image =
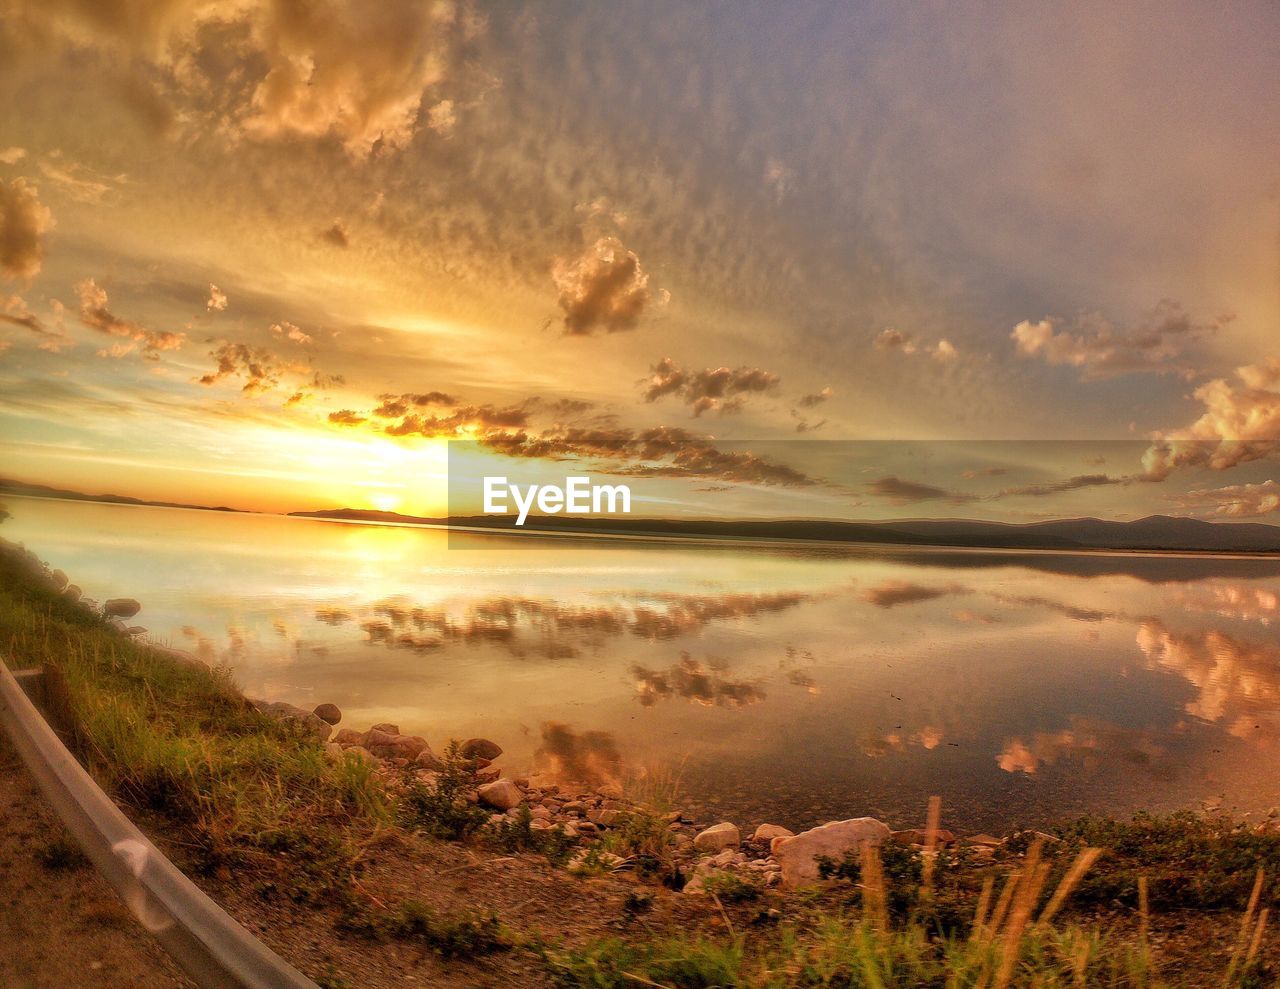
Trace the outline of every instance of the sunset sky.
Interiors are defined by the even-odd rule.
[[[1086,513],[1124,518],[1156,512],[1280,522],[1273,444],[1280,434],[1280,10],[1267,1],[1221,9],[1202,4],[497,4],[260,0],[0,0],[0,476],[91,491],[273,511],[348,506],[433,515],[444,510],[447,440],[468,440],[479,463],[527,477],[568,464],[633,480],[643,514],[956,515],[1021,520]]]

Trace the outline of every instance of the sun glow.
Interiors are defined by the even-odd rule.
[[[379,492],[370,496],[369,501],[375,508],[381,511],[394,511],[401,505],[403,500],[400,496],[387,492]]]

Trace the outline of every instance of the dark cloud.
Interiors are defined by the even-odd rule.
[[[709,368],[698,371],[684,371],[669,356],[651,367],[651,374],[642,393],[648,403],[667,395],[675,395],[692,408],[696,417],[709,410],[737,411],[745,397],[774,389],[781,380],[777,375],[763,369],[743,366],[733,370],[727,367]]]
[[[45,254],[44,235],[54,227],[53,213],[39,201],[38,190],[20,176],[7,183],[0,181],[0,270],[8,277],[29,280],[39,273]]]
[[[825,402],[833,395],[832,387],[828,386],[817,392],[804,395],[796,402],[798,408],[812,408]]]
[[[385,427],[385,432],[392,436],[455,437],[469,432],[522,427],[527,424],[529,416],[528,410],[521,406],[498,408],[488,404],[458,407],[446,415],[405,415],[399,423],[390,424]]]
[[[910,335],[893,328],[885,328],[875,339],[876,348],[887,350],[895,350],[910,354],[915,353],[917,347]]]
[[[1002,490],[992,497],[996,498],[1022,496],[1043,497],[1086,488],[1129,483],[1129,479],[1102,474],[1087,474],[1074,476],[1060,481],[1007,488]]]
[[[710,439],[679,428],[662,426],[639,430],[624,428],[557,427],[539,432],[497,433],[480,437],[482,444],[511,456],[585,460],[598,459],[619,462],[609,468],[610,473],[624,476],[710,478],[728,481],[788,486],[807,486],[818,482],[796,469],[769,461],[747,451],[720,451]]]
[[[339,410],[328,414],[328,421],[335,424],[352,426],[361,424],[367,421],[364,417],[352,410]]]
[[[349,236],[346,226],[340,221],[335,220],[333,224],[320,232],[318,236],[324,241],[334,246],[346,249],[349,245]]]
[[[269,391],[275,388],[286,374],[305,374],[309,372],[305,366],[284,361],[265,349],[246,344],[224,341],[209,354],[216,362],[216,370],[197,379],[202,385],[211,386],[227,378],[243,378],[242,391],[249,394]]]
[[[408,414],[411,408],[425,408],[433,405],[448,406],[456,405],[457,401],[452,395],[438,391],[422,393],[385,394],[378,396],[383,403],[373,410],[373,415],[384,418],[399,418]]]
[[[932,500],[947,500],[957,504],[975,500],[975,496],[946,490],[938,487],[902,479],[889,474],[866,485],[866,490],[873,495],[886,498],[896,505],[908,504]]]
[[[99,332],[128,341],[99,352],[101,356],[122,357],[139,345],[145,356],[156,358],[159,352],[179,349],[186,340],[185,334],[179,332],[150,330],[138,324],[118,317],[107,308],[109,301],[108,293],[91,278],[76,284],[75,289],[80,299],[79,318],[83,324]]]
[[[559,304],[563,311],[565,332],[572,335],[586,335],[598,328],[614,332],[634,329],[640,318],[653,302],[648,274],[643,271],[638,257],[615,237],[607,236],[598,239],[576,258],[556,260],[551,274],[559,293]]]

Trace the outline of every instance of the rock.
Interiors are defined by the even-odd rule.
[[[736,848],[741,842],[740,832],[736,825],[728,822],[721,822],[698,833],[694,839],[694,846],[698,851],[706,853],[716,853],[728,847]]]
[[[63,596],[73,603],[78,602],[81,598],[83,593],[80,587],[74,584],[69,584],[62,592]]]
[[[50,572],[50,577],[54,587],[57,591],[62,592],[69,585],[69,579],[65,573],[61,569],[56,569]]]
[[[607,809],[598,811],[598,816],[594,823],[604,827],[610,827],[616,825],[622,816],[620,811]]]
[[[487,783],[495,781],[500,778],[500,770],[496,767],[480,770],[474,772],[474,777],[478,782]]]
[[[397,725],[389,723],[381,723],[373,726],[371,730],[381,731],[393,736],[400,735],[400,730]]]
[[[332,742],[325,743],[325,753],[327,758],[332,762],[339,763],[345,758],[343,747],[336,742]]]
[[[146,634],[147,630],[145,627],[139,626],[130,626],[125,630],[125,634],[136,637]]]
[[[253,701],[254,705],[265,714],[282,722],[297,724],[308,734],[322,743],[327,742],[332,734],[332,726],[315,716],[312,712],[284,702],[271,702]]]
[[[165,658],[176,665],[197,669],[210,670],[209,665],[188,652],[168,647],[151,644],[150,649],[155,653]]]
[[[771,843],[771,850],[781,867],[784,885],[792,887],[819,880],[817,857],[827,857],[838,862],[849,852],[854,852],[868,844],[878,846],[888,840],[891,833],[888,827],[874,818],[865,817],[829,823],[794,836],[775,838]]]
[[[431,750],[428,745],[421,750],[413,760],[414,765],[423,768],[430,770],[439,770],[445,768],[443,763]]]
[[[398,735],[390,736],[372,729],[366,739],[366,747],[378,757],[383,758],[413,760],[428,747],[426,740],[419,736]]]
[[[982,833],[964,839],[966,844],[974,846],[997,848],[1003,845],[1002,839],[996,837],[986,833]]]
[[[793,831],[779,825],[765,823],[758,826],[753,833],[751,839],[752,842],[770,843],[774,838],[795,836]]]
[[[597,788],[596,792],[598,796],[608,799],[621,799],[625,796],[622,787],[616,783],[607,783]]]
[[[523,794],[513,781],[505,779],[499,779],[483,785],[478,788],[479,801],[487,806],[504,811],[518,806],[523,801]]]
[[[110,628],[121,634],[125,634],[127,626],[118,618],[112,618],[107,623]]]
[[[341,711],[337,706],[331,703],[322,703],[313,710],[313,713],[322,720],[331,725],[337,725],[341,719]]]
[[[363,745],[366,733],[362,732],[358,732],[352,729],[345,728],[339,730],[337,734],[334,738],[335,742],[343,746],[352,745]]]
[[[532,807],[530,812],[531,818],[536,821],[549,821],[553,818],[550,810],[543,806]]]
[[[482,759],[490,762],[502,754],[503,749],[495,743],[487,739],[481,738],[472,738],[464,741],[459,748],[459,755],[466,759]]]
[[[926,829],[917,828],[891,832],[891,837],[894,843],[903,846],[920,845],[924,846],[928,844],[928,833]],[[955,843],[956,837],[953,832],[945,829],[938,829],[935,833],[935,843],[941,848]]]
[[[132,618],[140,611],[141,605],[137,600],[128,598],[116,598],[107,600],[103,605],[103,613],[108,616],[123,618]]]
[[[388,746],[399,736],[399,732],[387,732],[383,726],[375,726],[365,733],[363,745],[372,752],[382,746]]]

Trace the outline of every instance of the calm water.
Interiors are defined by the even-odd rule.
[[[504,746],[503,768],[589,774],[679,773],[690,810],[798,826],[869,812],[902,826],[920,819],[929,793],[943,794],[948,822],[967,829],[1042,823],[1079,812],[1212,806],[1258,813],[1280,803],[1280,764],[1273,758],[1280,732],[1280,561],[700,545],[567,539],[529,541],[499,534],[449,538],[436,530],[10,498],[2,536],[23,542],[95,597],[137,596],[153,638],[230,666],[247,694],[307,705],[335,701],[351,728],[389,720],[441,747],[451,737],[488,736]]]

